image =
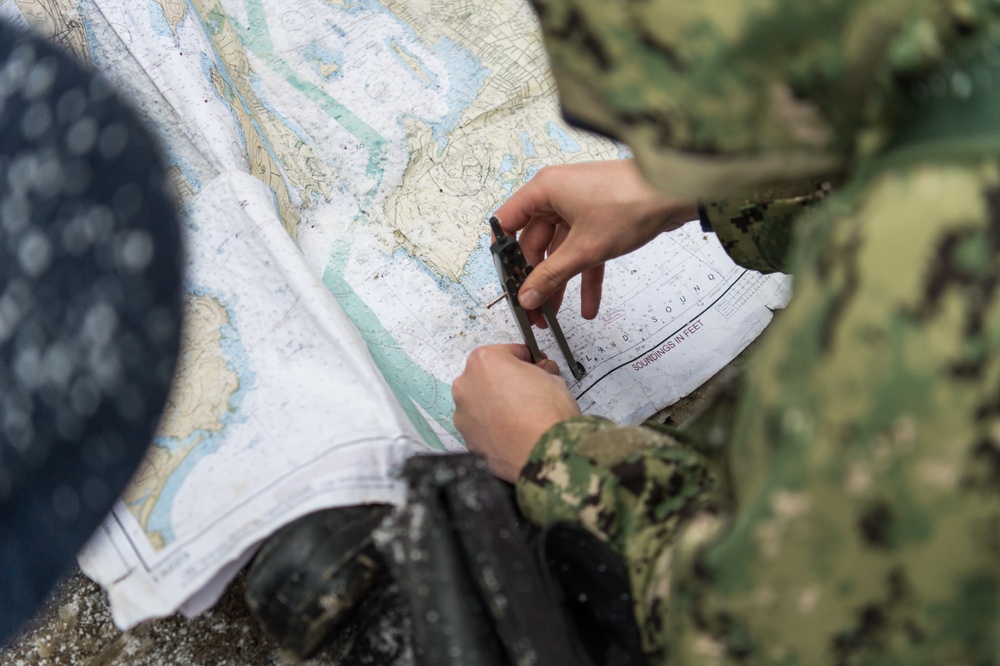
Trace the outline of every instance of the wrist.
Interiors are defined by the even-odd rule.
[[[699,219],[700,208],[697,200],[685,201],[678,201],[664,197],[662,201],[658,203],[656,215],[658,229],[659,233],[669,232],[679,228],[690,221]]]
[[[577,414],[553,424],[544,431],[534,444],[520,473],[520,478],[527,480],[536,480],[542,469],[557,461],[566,461],[579,443],[598,431],[605,429],[618,427],[614,421],[598,416]]]

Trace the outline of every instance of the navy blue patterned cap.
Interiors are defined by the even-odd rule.
[[[0,599],[0,641],[9,637],[42,602],[59,576],[72,566],[75,554],[99,524],[134,471],[151,440],[166,401],[177,358],[181,326],[182,246],[176,211],[158,146],[142,123],[104,80],[46,43],[0,26]]]

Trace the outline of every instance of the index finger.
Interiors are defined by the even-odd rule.
[[[539,212],[547,212],[553,210],[546,188],[542,187],[536,175],[518,190],[493,213],[500,221],[503,229],[508,233],[513,233],[525,227],[533,215]]]

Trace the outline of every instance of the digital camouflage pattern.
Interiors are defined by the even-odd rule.
[[[857,197],[833,198],[814,213],[807,268],[798,273],[794,302],[770,326],[752,358],[724,469],[714,469],[700,453],[649,427],[620,427],[588,416],[558,425],[538,444],[518,483],[519,506],[538,525],[564,520],[581,522],[612,545],[629,564],[638,618],[655,663],[892,664],[987,664],[996,662],[1000,595],[1000,327],[996,276],[1000,273],[1000,167],[992,160],[973,165],[919,166],[879,176]],[[727,476],[732,491],[723,493],[715,477]]]
[[[787,272],[793,229],[804,213],[822,201],[831,190],[830,182],[823,180],[805,180],[796,186],[759,188],[745,195],[736,195],[712,201],[701,208],[703,219],[717,234],[723,246],[732,259],[743,266],[761,272]]]
[[[772,269],[787,260],[796,269],[795,297],[757,342],[722,455],[710,455],[685,431],[674,434],[582,416],[555,426],[539,441],[517,484],[519,506],[540,526],[567,520],[585,525],[627,560],[646,648],[654,664],[815,664],[993,664],[1000,661],[1000,161],[1000,54],[987,20],[991,3],[927,2],[709,3],[653,1],[638,5],[646,15],[661,9],[672,32],[698,14],[736,22],[751,11],[787,11],[810,36],[824,9],[828,16],[906,16],[899,33],[913,35],[914,45],[891,38],[878,52],[922,62],[920,44],[936,43],[939,68],[929,68],[926,81],[894,79],[917,100],[898,120],[898,126],[924,128],[871,142],[871,129],[881,127],[878,112],[855,126],[856,142],[849,141],[848,113],[831,111],[842,91],[833,86],[821,108],[848,169],[830,172],[843,183],[827,196],[822,176],[805,178],[799,194],[767,189],[768,170],[759,182],[733,186],[734,195],[704,209],[728,248],[746,265]],[[766,118],[740,125],[743,100],[735,73],[719,81],[732,94],[732,112],[706,103],[705,127],[732,125],[716,144],[679,141],[680,149],[712,145],[723,161],[727,150],[766,152]],[[579,31],[552,34],[555,17],[574,25],[596,25],[642,44],[655,37],[612,16],[596,23],[587,1],[581,6],[547,2],[542,14],[550,44],[560,42],[564,59],[571,50],[593,51]],[[770,46],[758,54],[742,46],[748,61],[728,63],[761,81],[778,81],[796,66],[769,61]],[[814,46],[843,67],[856,60],[842,31]],[[725,51],[705,28],[675,50],[680,54]],[[636,98],[661,99],[652,79],[634,81]],[[621,87],[602,88],[600,78],[591,97],[628,98]],[[632,129],[628,137],[638,155],[654,141]],[[656,44],[630,54],[635,61],[660,50],[665,41]],[[697,85],[683,104],[697,118]],[[797,236],[791,256],[783,253],[793,225]],[[839,98],[855,108],[872,95]],[[741,126],[752,133],[741,146],[734,136]],[[777,155],[796,142],[773,140]],[[891,71],[872,63],[870,76]],[[679,137],[696,135],[682,122]],[[571,88],[566,109],[576,110]]]
[[[533,0],[538,12],[564,110],[568,118],[629,143],[649,181],[669,193],[702,197],[733,194],[765,183],[795,181],[815,175],[826,176],[880,150],[909,106],[905,83],[920,80],[950,56],[956,44],[997,21],[997,0],[711,0],[654,0],[611,2],[592,0]]]

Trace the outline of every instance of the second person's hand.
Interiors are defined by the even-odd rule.
[[[527,346],[515,344],[502,344],[476,348],[468,358],[464,372],[453,381],[452,393],[455,404],[454,425],[461,434],[469,450],[484,457],[490,470],[497,476],[511,482],[515,480],[528,458],[533,447],[544,432],[557,423],[580,414],[579,407],[560,375],[557,364],[547,358],[533,364]]]
[[[662,232],[672,230],[697,217],[697,204],[693,201],[680,201],[659,193],[643,180],[632,159],[562,165],[543,168],[494,213],[507,233],[522,231],[519,240],[527,261],[535,267],[519,292],[519,300],[526,310],[534,310],[549,298],[558,310],[568,279],[582,273],[581,298],[581,315],[589,320],[596,316],[600,306],[605,262],[641,247]],[[545,326],[537,310],[529,314],[533,324]]]

